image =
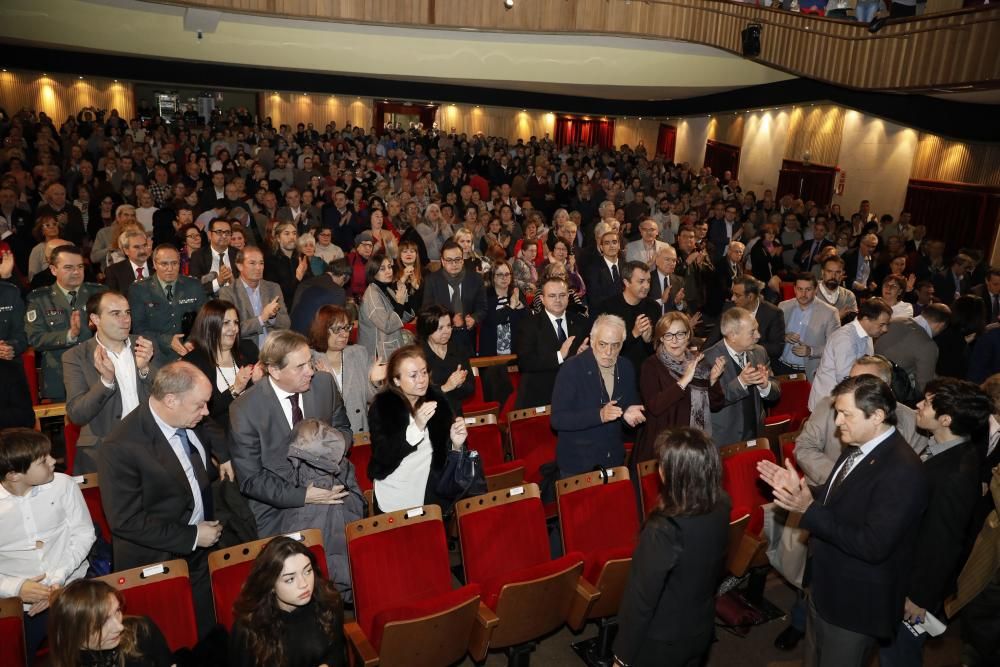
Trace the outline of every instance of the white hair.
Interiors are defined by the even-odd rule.
[[[592,325],[590,336],[593,342],[598,330],[602,328],[616,328],[621,330],[624,336],[626,329],[626,325],[624,320],[619,316],[611,314],[602,314],[597,317]]]

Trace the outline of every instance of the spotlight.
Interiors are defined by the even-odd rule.
[[[505,9],[508,10],[512,9],[514,6],[514,0],[503,0],[503,4]]]

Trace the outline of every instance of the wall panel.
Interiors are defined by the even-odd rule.
[[[1000,144],[979,144],[951,141],[934,135],[923,133],[920,137],[914,162],[911,177],[915,179],[1000,186]]]
[[[646,152],[649,157],[654,157],[661,120],[641,119],[631,117],[627,119],[617,118],[615,122],[615,145],[619,148],[626,143],[634,150],[640,143],[645,146]]]
[[[709,116],[683,118],[677,124],[677,144],[675,154],[675,162],[679,164],[686,162],[693,168],[700,168],[704,162],[706,143],[708,139],[709,123]]]
[[[313,123],[316,128],[321,130],[330,122],[336,122],[338,128],[342,128],[347,122],[366,128],[371,127],[373,108],[371,99],[345,95],[303,94],[266,91],[263,100],[264,117],[269,116],[276,127],[282,124]]]
[[[714,115],[710,118],[708,126],[708,139],[736,146],[741,146],[743,141],[744,129],[744,114],[738,113],[732,113],[728,114],[720,114]]]
[[[791,114],[791,109],[757,111],[747,114],[741,114],[744,119],[744,135],[741,147],[739,178],[740,184],[744,191],[753,190],[759,199],[766,189],[775,189],[787,141],[789,137]]]
[[[810,154],[809,161],[815,164],[830,166],[836,166],[840,151],[844,127],[845,108],[832,105],[818,105],[814,106],[800,106],[791,110],[787,144],[784,151],[784,158],[803,162],[806,151]]]
[[[134,114],[134,97],[132,84],[109,79],[91,77],[81,78],[69,75],[19,71],[0,71],[0,103],[11,115],[23,107],[45,113],[52,118],[57,128],[70,115],[75,115],[83,108],[89,106],[108,110],[117,109],[121,118],[130,119]]]

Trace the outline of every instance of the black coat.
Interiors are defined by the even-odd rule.
[[[409,424],[410,409],[403,398],[394,392],[383,390],[376,394],[369,408],[369,422],[371,437],[371,459],[368,465],[368,475],[371,480],[384,479],[394,472],[405,457],[416,451],[416,446],[411,446],[406,439],[406,431]],[[437,409],[427,425],[433,448],[431,471],[440,471],[443,467],[451,444],[450,431],[454,416],[444,395],[435,386],[429,386],[424,399],[437,402]]]
[[[514,350],[518,357],[518,368],[521,375],[515,407],[520,408],[543,406],[551,404],[555,380],[560,367],[557,355],[561,345],[547,313],[543,311],[523,319],[518,323],[514,338]],[[564,316],[567,336],[576,336],[570,350],[570,355],[575,354],[580,345],[589,334],[589,325],[584,317],[567,311]]]
[[[135,273],[128,258],[110,265],[105,270],[105,283],[109,289],[120,293],[127,296],[128,290],[135,281]],[[147,259],[143,273],[143,277],[147,278],[154,274],[154,268],[151,260]]]
[[[624,264],[621,255],[618,259],[619,282],[615,282],[604,256],[597,255],[584,270],[584,279],[587,289],[587,298],[591,311],[596,311],[600,309],[604,301],[614,296],[621,294],[623,290],[623,284],[621,280],[624,274]]]
[[[212,255],[213,251],[210,245],[204,245],[191,255],[189,263],[189,275],[194,278],[200,278],[211,271],[213,262]],[[235,248],[229,247],[227,254],[232,271],[234,280],[239,277],[239,271],[236,263],[236,259],[238,252]],[[211,282],[205,286],[206,291],[211,293],[212,289]]]
[[[211,418],[228,431],[229,425],[229,407],[235,399],[230,391],[220,392],[216,382],[216,368],[212,363],[207,352],[197,346],[193,350],[183,357],[183,360],[193,364],[200,369],[209,380],[212,386],[212,394],[208,404]],[[259,356],[258,348],[254,341],[248,339],[240,338],[237,343],[239,348],[234,348],[234,356],[239,367],[256,364]],[[230,378],[235,372],[231,369],[224,369],[225,377]],[[252,386],[252,382],[246,386]]]

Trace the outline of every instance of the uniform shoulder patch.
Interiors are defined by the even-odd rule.
[[[37,311],[34,309],[30,309],[26,314],[26,318],[29,323],[35,322],[37,318]]]

